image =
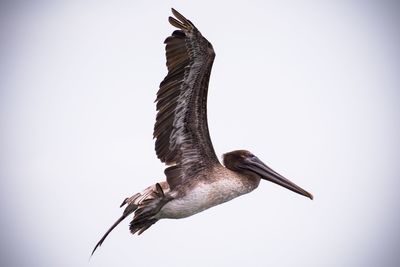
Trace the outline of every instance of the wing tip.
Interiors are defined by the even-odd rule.
[[[178,20],[173,17],[169,16],[168,19],[170,24],[173,26],[183,30],[187,28]]]
[[[172,25],[183,30],[189,31],[195,28],[195,26],[187,19],[180,13],[175,9],[171,7],[171,11],[174,17],[171,17],[171,16],[168,18],[171,25]]]

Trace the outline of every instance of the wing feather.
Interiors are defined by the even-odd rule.
[[[157,113],[154,133],[156,154],[160,160],[171,166],[164,170],[171,188],[181,185],[188,179],[195,177],[202,171],[219,163],[213,148],[208,131],[206,108],[208,86],[210,74],[215,55],[212,45],[204,38],[194,25],[177,11],[172,9],[174,17],[169,17],[170,24],[178,28],[165,40],[166,48],[166,63],[168,70],[168,74],[160,84],[156,100]]]

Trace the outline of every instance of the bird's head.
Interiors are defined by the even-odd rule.
[[[223,162],[225,167],[233,171],[249,175],[255,175],[265,180],[275,183],[288,189],[292,191],[307,197],[313,200],[313,195],[295,184],[276,172],[270,168],[259,159],[255,155],[250,152],[246,150],[237,150],[230,152],[223,155]]]

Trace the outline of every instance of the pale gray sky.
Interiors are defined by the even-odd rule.
[[[1,6],[0,83],[0,202],[1,266],[337,266],[399,266],[400,226],[399,193],[400,125],[400,58],[399,7],[379,1],[360,4],[356,1],[242,1],[144,1],[72,2],[46,3],[42,1],[28,5]],[[139,237],[130,235],[127,219],[116,229],[89,262],[89,255],[99,238],[122,212],[118,207],[123,199],[164,178],[162,165],[155,156],[152,135],[155,113],[154,99],[159,83],[166,74],[163,40],[174,30],[167,20],[172,6],[192,21],[213,45],[217,55],[211,77],[208,108],[210,132],[217,154],[240,148],[249,149],[270,166],[314,194],[315,201],[310,200],[267,182],[250,194],[183,220],[162,220]]]

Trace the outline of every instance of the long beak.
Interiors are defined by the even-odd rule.
[[[254,172],[261,176],[261,178],[277,184],[286,188],[294,192],[302,195],[311,199],[313,199],[313,195],[295,184],[276,172],[270,168],[261,161],[257,157],[253,156],[253,157],[246,159],[244,164],[242,164],[241,168],[249,170]]]

